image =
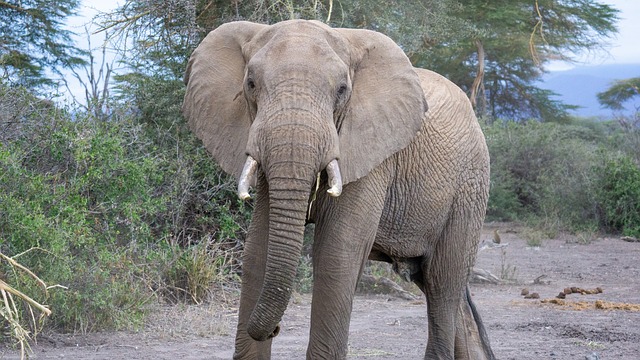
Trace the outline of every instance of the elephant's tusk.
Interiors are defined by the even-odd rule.
[[[327,191],[330,196],[336,197],[340,195],[342,191],[342,180],[338,163],[336,159],[334,159],[327,165],[326,169],[328,176],[328,180],[330,188]]]
[[[238,195],[241,200],[246,200],[251,197],[249,193],[249,188],[251,184],[255,184],[256,180],[256,170],[258,166],[257,161],[250,156],[247,156],[247,159],[243,168],[238,184]]]

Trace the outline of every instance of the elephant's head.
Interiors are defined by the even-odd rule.
[[[245,197],[255,169],[260,172],[268,188],[269,209],[267,266],[261,295],[249,321],[248,332],[255,340],[265,340],[272,334],[283,314],[289,299],[301,248],[308,201],[317,173],[327,168],[331,195],[339,196],[341,183],[347,184],[364,176],[392,154],[408,145],[419,130],[427,107],[417,76],[404,52],[386,36],[368,30],[334,29],[315,21],[293,20],[270,26],[244,22],[235,22],[222,25],[207,36],[191,56],[185,77],[187,87],[183,109],[189,125],[225,171],[239,178],[239,196]]]

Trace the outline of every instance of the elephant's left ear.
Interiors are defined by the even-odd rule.
[[[427,107],[420,81],[409,60],[402,50],[393,40],[382,34],[367,30],[345,29],[335,29],[349,42],[352,77],[352,94],[339,126],[340,150],[340,165],[344,184],[354,181],[368,174],[372,169],[394,153],[408,146],[421,128]]]

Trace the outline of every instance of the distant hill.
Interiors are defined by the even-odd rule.
[[[539,87],[551,90],[560,95],[556,98],[567,104],[577,105],[582,107],[572,112],[574,115],[589,117],[593,116],[600,117],[610,117],[613,111],[601,107],[597,100],[596,94],[607,89],[614,80],[624,79],[634,77],[640,77],[640,64],[625,64],[623,65],[608,65],[577,67],[569,70],[559,71],[553,71],[544,75],[542,83]],[[634,106],[640,106],[640,98],[634,98],[625,105],[628,111],[636,110]]]

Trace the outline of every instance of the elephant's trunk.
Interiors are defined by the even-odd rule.
[[[269,183],[270,191],[269,243],[263,288],[255,308],[249,319],[247,333],[256,340],[263,341],[277,334],[277,328],[286,308],[291,295],[297,267],[302,247],[308,196],[296,199],[303,189],[281,189],[282,185],[273,182]],[[307,194],[310,188],[305,188]]]
[[[327,148],[331,146],[330,132],[305,125],[288,118],[281,122],[277,119],[270,119],[272,125],[267,136],[260,137],[267,140],[260,147],[263,155],[259,161],[268,183],[270,212],[269,217],[268,249],[263,288],[248,323],[247,332],[254,340],[263,341],[277,334],[277,328],[289,301],[302,248],[304,228],[307,214],[309,197],[317,174],[327,155]]]

